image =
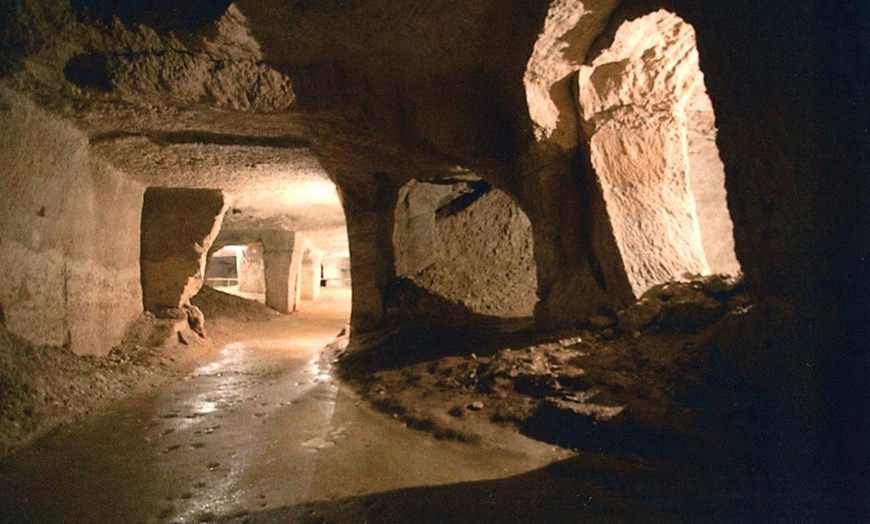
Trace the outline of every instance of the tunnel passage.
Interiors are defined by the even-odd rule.
[[[629,302],[652,286],[687,274],[736,273],[740,270],[734,252],[732,226],[725,199],[724,170],[716,149],[714,119],[699,65],[693,28],[677,16],[663,10],[620,24],[610,45],[579,70],[577,79],[580,114],[594,178],[593,184],[600,200],[594,219],[600,225],[592,242],[602,259],[607,288]]]
[[[240,245],[228,245],[212,250],[207,261],[205,285],[223,292],[265,303],[265,279],[263,245],[259,241],[248,244]]]
[[[287,313],[299,310],[301,301],[319,301],[322,287],[350,288],[349,258],[346,253],[321,250],[325,244],[317,245],[318,240],[322,240],[322,232],[298,232],[252,231],[245,233],[246,237],[266,239],[239,245],[222,245],[228,235],[218,238],[206,265],[206,285],[223,292],[263,303],[279,311]],[[286,244],[275,243],[277,239],[285,238]],[[339,236],[344,232],[338,231],[334,236]]]
[[[512,198],[481,180],[450,180],[428,181],[413,180],[400,189],[396,212],[393,240],[395,251],[397,276],[409,280],[428,292],[465,307],[475,313],[498,317],[530,317],[534,311],[537,285],[530,220]]]

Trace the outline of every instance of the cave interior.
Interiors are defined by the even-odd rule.
[[[256,299],[279,312],[292,313],[333,285],[353,289],[347,374],[371,375],[380,368],[474,350],[443,346],[502,336],[562,337],[569,332],[600,342],[638,339],[653,331],[689,337],[704,330],[703,346],[731,379],[765,400],[773,455],[792,454],[816,517],[838,515],[850,522],[868,510],[868,259],[866,126],[867,8],[854,1],[570,0],[499,1],[265,0],[208,1],[2,0],[0,4],[0,314],[4,330],[31,344],[61,348],[89,358],[105,358],[142,314],[202,323],[202,313],[191,301],[205,283]],[[526,433],[575,448],[581,442],[534,427]],[[595,441],[630,441],[635,427],[626,423]],[[551,402],[552,414],[538,414],[542,426],[567,424]]]

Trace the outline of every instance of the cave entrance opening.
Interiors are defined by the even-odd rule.
[[[531,224],[525,213],[511,196],[470,174],[465,177],[430,180],[412,180],[400,189],[396,206],[393,239],[399,296],[391,297],[401,304],[403,315],[413,315],[413,307],[420,309],[420,319],[448,323],[470,317],[527,318],[532,316],[537,299],[537,278]]]
[[[578,92],[581,120],[587,138],[596,187],[603,202],[601,220],[609,225],[622,264],[610,276],[614,282],[627,282],[626,297],[640,296],[650,287],[682,276],[716,273],[737,274],[741,270],[734,251],[733,227],[727,205],[724,167],[717,152],[714,108],[707,94],[692,26],[673,13],[662,10],[618,24],[608,46],[590,57],[578,73]]]

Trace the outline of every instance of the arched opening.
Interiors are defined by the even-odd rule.
[[[732,226],[726,203],[723,166],[715,143],[715,119],[700,70],[693,27],[674,14],[662,10],[624,22],[615,29],[610,44],[579,69],[577,77],[578,107],[594,179],[591,183],[602,201],[597,219],[609,227],[594,240],[599,252],[610,258],[603,274],[609,288],[626,300],[640,296],[652,286],[688,274],[739,273],[739,265],[734,254]]]
[[[262,243],[257,242],[244,245],[230,245],[224,246],[210,254],[206,268],[205,285],[226,293],[265,303],[265,280]]]
[[[397,277],[451,304],[458,305],[475,314],[503,318],[532,317],[536,301],[537,281],[531,227],[528,217],[510,196],[475,177],[464,179],[412,180],[400,189],[396,206],[393,239]],[[430,309],[426,315],[437,315]]]
[[[311,307],[332,307],[350,310],[350,282],[347,233],[343,211],[334,184],[324,175],[319,179],[290,182],[280,190],[255,188],[235,194],[223,220],[223,225],[209,253],[205,284],[223,292],[260,302],[280,312],[290,313]]]

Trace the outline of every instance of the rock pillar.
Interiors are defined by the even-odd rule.
[[[269,230],[262,232],[263,253],[266,294],[265,301],[266,305],[280,312],[289,313],[297,310],[297,306],[300,298],[300,270],[302,243],[294,231]]]
[[[263,248],[261,243],[253,243],[248,245],[246,250],[242,254],[241,260],[239,262],[239,288],[241,292],[252,293],[265,293],[264,274]]]
[[[170,188],[153,187],[146,190],[144,197],[141,227],[141,278],[144,308],[159,316],[166,315],[169,311],[189,305],[190,298],[198,292],[202,285],[205,265],[208,251],[220,229],[225,210],[224,198],[221,191],[208,189]]]
[[[609,292],[622,301],[630,301],[654,285],[686,273],[704,273],[709,270],[701,239],[694,199],[689,187],[687,141],[686,104],[694,87],[703,80],[699,69],[694,32],[690,26],[671,14],[660,11],[624,24],[617,30],[611,47],[578,72],[579,102],[593,171],[597,230],[593,242]]]
[[[315,301],[319,299],[320,295],[321,273],[321,267],[323,259],[323,254],[316,250],[310,249],[303,258],[301,266],[301,275],[300,279],[301,283],[301,299]]]

